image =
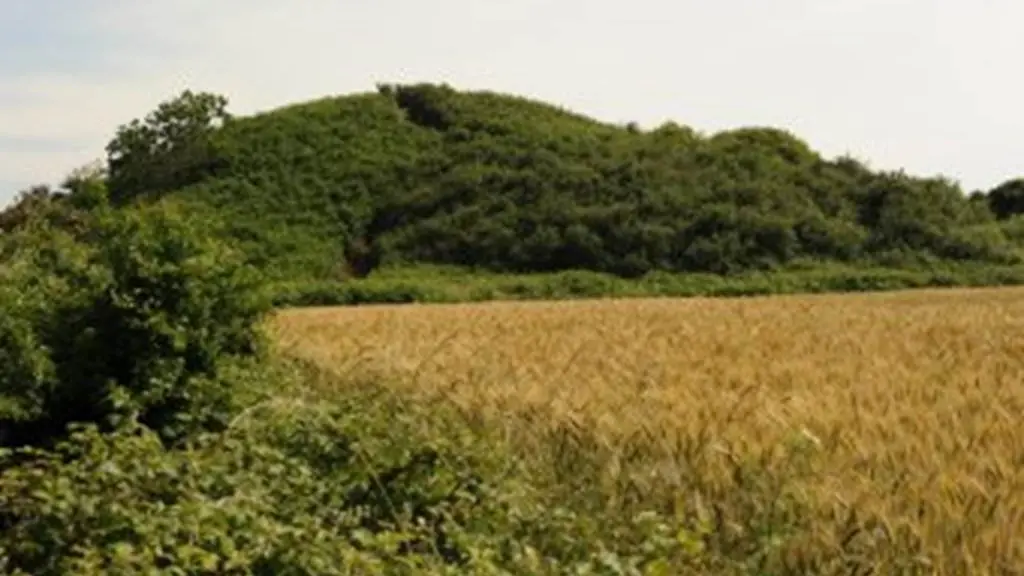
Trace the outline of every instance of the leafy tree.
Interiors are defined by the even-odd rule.
[[[68,200],[73,207],[85,210],[90,210],[103,207],[108,204],[109,196],[107,181],[106,166],[100,161],[96,161],[80,167],[69,173],[61,183],[61,187],[67,191]]]
[[[176,97],[160,103],[157,108],[143,119],[136,119],[118,128],[115,136],[106,146],[111,200],[121,203],[146,193],[165,191],[184,186],[214,173],[218,165],[210,134],[232,118],[226,109],[229,101],[222,95],[186,90]]]
[[[1024,214],[1024,178],[1019,178],[1006,181],[990,191],[987,196],[988,204],[993,213],[1000,219],[1006,219],[1019,214]]]
[[[36,185],[18,193],[13,203],[0,212],[0,233],[9,233],[32,220],[43,218],[52,211],[55,201],[58,197],[55,191],[48,185]]]
[[[34,186],[19,193],[14,203],[0,212],[0,233],[10,232],[40,224],[55,226],[73,233],[80,232],[87,223],[87,212],[101,210],[108,206],[108,196],[105,173],[101,163],[95,162],[71,171],[62,182],[60,189],[43,184]]]

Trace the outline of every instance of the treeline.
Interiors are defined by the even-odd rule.
[[[428,263],[510,273],[586,270],[636,278],[655,271],[731,274],[840,263],[847,266],[912,268],[954,261],[1011,265],[1020,263],[1024,241],[1024,179],[1011,180],[990,191],[967,193],[949,179],[874,171],[851,157],[826,159],[792,134],[774,128],[745,128],[707,135],[670,122],[650,131],[605,124],[556,107],[518,97],[425,85],[380,85],[376,92],[318,100],[248,117],[232,118],[222,95],[186,92],[159,105],[149,116],[120,127],[107,149],[106,172],[86,181],[102,183],[109,201],[117,205],[166,197],[220,215],[227,233],[242,245],[253,263],[285,279],[328,279],[367,275],[379,268]],[[0,227],[8,227],[26,207],[19,204],[0,217]],[[21,202],[40,204],[38,191]]]

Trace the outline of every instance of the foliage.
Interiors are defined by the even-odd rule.
[[[30,227],[37,223],[44,222],[65,229],[72,229],[79,228],[81,224],[80,214],[70,209],[67,203],[63,202],[65,196],[63,192],[53,190],[49,186],[41,185],[30,188],[19,193],[12,204],[0,212],[0,235],[9,235],[20,229]]]
[[[429,84],[381,85],[373,92],[320,99],[246,117],[231,118],[222,95],[187,92],[160,104],[151,115],[121,127],[107,149],[110,197],[118,205],[156,197],[171,197],[202,213],[216,212],[252,263],[284,282],[327,281],[367,275],[382,267],[427,264],[456,265],[503,273],[544,273],[578,269],[635,278],[653,272],[736,274],[780,269],[805,260],[862,267],[900,268],[938,261],[1019,264],[1021,243],[996,222],[1014,211],[1012,182],[971,201],[954,181],[871,170],[849,156],[827,160],[787,130],[750,126],[709,135],[669,122],[653,130],[616,126],[522,97]]]
[[[109,204],[106,178],[101,166],[95,163],[74,170],[65,178],[60,188],[55,189],[47,185],[39,185],[20,192],[11,205],[0,211],[0,235],[12,233],[20,229],[29,228],[43,223],[73,232],[80,232],[90,223],[89,212],[105,210]]]
[[[529,346],[451,347],[474,362],[444,363],[446,351],[421,333],[459,320],[442,309],[443,322],[406,323],[385,338],[431,354],[410,365],[371,356],[391,349],[364,333],[382,324],[371,321],[311,329],[294,355],[336,357],[342,343],[359,345],[341,360],[358,367],[343,378],[270,360],[260,326],[270,304],[256,267],[277,278],[271,291],[278,305],[660,295],[736,295],[1024,282],[1018,254],[1024,226],[1011,207],[994,215],[988,197],[965,198],[951,181],[872,172],[848,157],[828,162],[788,132],[754,127],[706,136],[670,123],[652,131],[614,127],[526,99],[433,86],[381,86],[378,93],[329,99],[232,121],[218,95],[186,93],[117,132],[105,169],[77,170],[56,189],[36,188],[0,217],[0,571],[16,575],[137,573],[216,574],[780,574],[923,571],[929,567],[993,566],[1016,551],[988,532],[1000,502],[1015,502],[1006,466],[986,428],[966,432],[968,445],[936,434],[932,454],[910,440],[923,426],[950,429],[928,386],[940,385],[960,418],[974,417],[1014,430],[1005,410],[985,412],[980,395],[1000,395],[1001,407],[1016,403],[1004,357],[1006,305],[974,306],[911,326],[891,310],[843,317],[801,301],[776,319],[737,306],[718,316],[639,303],[627,325],[602,326],[565,318],[536,331],[503,322],[492,338],[519,338]],[[690,377],[706,375],[681,403],[656,389],[662,353],[692,364],[666,381],[678,395]],[[982,493],[932,504],[936,461],[960,466],[953,488]],[[814,390],[829,390],[814,410],[794,410],[815,358],[824,358]],[[826,443],[794,422],[832,413],[858,419],[846,426],[810,421],[830,434]],[[515,390],[521,376],[559,377],[559,386]],[[867,427],[860,417],[881,405],[890,419]],[[455,341],[487,328],[479,317],[473,326],[445,335]],[[632,354],[633,377],[604,345]],[[871,444],[844,444],[844,433],[877,434]],[[835,470],[857,470],[859,484],[837,484]],[[827,407],[867,390],[891,395]],[[779,350],[841,354],[807,354],[798,366]],[[504,358],[515,373],[487,381]],[[654,320],[683,317],[687,326],[659,328]],[[854,490],[855,503],[829,500],[839,490]],[[565,365],[530,365],[530,353]],[[867,365],[853,352],[877,345]],[[658,414],[683,427],[650,426]],[[582,383],[609,382],[595,397]],[[991,336],[968,338],[970,321]],[[758,349],[758,335],[776,334],[767,349]],[[613,418],[595,411],[618,399]],[[579,307],[591,323],[606,312]],[[832,322],[828,337],[807,335]],[[787,331],[783,318],[809,323]],[[735,417],[749,393],[753,408]],[[589,369],[592,379],[564,386]],[[907,512],[889,493],[912,503]],[[986,390],[978,373],[997,383]]]
[[[62,435],[66,425],[77,422],[111,423],[111,418],[136,415],[168,440],[179,439],[196,430],[224,424],[233,409],[234,397],[229,382],[219,378],[225,364],[257,356],[262,338],[257,324],[269,309],[257,275],[244,264],[235,252],[205,234],[201,222],[183,219],[168,207],[158,206],[142,210],[122,212],[96,212],[78,237],[56,228],[44,226],[22,230],[4,239],[4,258],[0,263],[0,387],[0,439],[6,445],[43,444]]]
[[[320,281],[276,282],[270,288],[275,305],[281,307],[326,306],[350,306],[378,304],[476,302],[499,300],[559,300],[625,297],[731,297],[809,293],[885,291],[935,287],[972,286],[1024,286],[1024,267],[992,265],[977,263],[934,263],[901,269],[828,264],[810,262],[773,272],[746,272],[725,276],[710,274],[683,274],[654,271],[636,279],[625,279],[613,275],[583,270],[570,270],[551,273],[518,275],[447,269],[430,266],[383,269],[367,278],[338,281]],[[1016,223],[1017,234],[1024,240],[1024,220]]]
[[[1007,181],[1001,184],[989,192],[986,197],[988,205],[991,210],[999,219],[1004,220],[1020,214],[1024,214],[1024,178],[1016,178]]]
[[[186,90],[175,98],[163,102],[143,120],[137,119],[118,128],[116,135],[107,145],[108,180],[111,198],[117,202],[123,202],[144,194],[176,189],[212,174],[216,166],[213,144],[210,139],[211,133],[231,118],[226,110],[227,99],[220,95]]]
[[[154,433],[127,422],[111,434],[101,434],[93,427],[79,428],[54,451],[19,453],[20,462],[0,477],[0,569],[6,574],[141,574],[156,569],[185,574],[560,574],[567,573],[640,574],[639,568],[669,561],[696,562],[687,532],[667,527],[668,519],[652,513],[632,523],[633,532],[652,538],[646,546],[619,546],[586,517],[548,502],[499,439],[463,423],[465,417],[442,403],[417,408],[379,387],[367,386],[327,401],[307,397],[279,398],[253,406],[221,434],[207,436],[186,449],[166,449]]]
[[[180,573],[185,574],[427,574],[590,573],[629,574],[670,561],[701,564],[692,537],[680,520],[652,513],[607,532],[585,511],[560,506],[509,451],[499,432],[471,425],[472,416],[444,403],[408,403],[382,387],[346,382],[344,396],[310,397],[309,390],[339,388],[310,369],[292,371],[263,354],[260,322],[268,308],[257,280],[235,254],[209,236],[207,222],[181,219],[170,205],[155,205],[137,209],[88,211],[89,223],[76,235],[38,220],[5,238],[0,270],[0,563],[0,572],[15,575]],[[616,538],[622,532],[638,535],[644,545]]]

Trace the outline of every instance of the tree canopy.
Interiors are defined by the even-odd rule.
[[[653,271],[729,273],[822,262],[904,267],[947,259],[1012,264],[1021,260],[1017,215],[1024,210],[1024,179],[1011,180],[988,193],[969,197],[949,179],[871,170],[853,157],[825,158],[789,131],[768,127],[745,127],[708,135],[670,121],[652,130],[608,124],[555,106],[517,96],[431,84],[379,84],[376,91],[320,99],[246,117],[232,118],[224,95],[187,91],[158,105],[152,114],[119,127],[108,146],[104,187],[77,186],[92,191],[92,203],[105,193],[116,206],[169,197],[223,219],[226,232],[242,245],[252,262],[284,278],[326,278],[366,274],[382,266],[423,263],[457,265],[500,272],[544,272],[579,269],[636,277]],[[21,204],[40,203],[38,190]]]

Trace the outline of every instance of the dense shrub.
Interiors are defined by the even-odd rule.
[[[0,525],[4,526],[0,543],[1,570],[6,574],[140,574],[156,568],[190,574],[370,574],[389,567],[389,573],[416,574],[444,563],[470,562],[455,523],[472,518],[482,526],[499,528],[495,512],[478,509],[481,488],[473,477],[460,477],[453,459],[466,459],[459,451],[440,449],[384,432],[383,422],[331,407],[271,405],[256,410],[226,434],[208,438],[188,450],[167,450],[149,430],[125,428],[106,436],[90,428],[78,432],[56,452],[37,458],[0,478]]]
[[[1020,211],[1020,180],[1010,180],[987,194],[966,195],[955,181],[872,170],[851,157],[825,158],[789,131],[750,126],[708,135],[670,123],[650,131],[608,124],[537,101],[497,93],[459,91],[446,85],[379,85],[378,91],[316,100],[246,117],[231,117],[222,96],[189,92],[159,104],[150,115],[120,127],[107,148],[109,199],[119,206],[166,196],[187,203],[195,212],[217,212],[251,263],[283,282],[320,281],[367,275],[382,267],[425,264],[455,265],[506,273],[531,273],[585,270],[635,278],[654,271],[731,274],[782,268],[803,260],[854,265],[899,267],[954,260],[1001,264],[1021,262],[1019,238],[997,224]],[[0,229],[47,204],[37,193],[0,217]]]
[[[984,197],[987,201],[987,205],[998,219],[1007,219],[1015,216],[1024,213],[1024,178],[1015,178],[1002,183],[993,189]]]
[[[200,223],[180,218],[172,209],[156,206],[146,210],[96,213],[87,231],[77,236],[49,226],[31,227],[4,238],[4,258],[0,266],[0,437],[5,445],[40,444],[60,436],[68,423],[92,422],[107,426],[113,418],[134,415],[169,441],[179,439],[193,431],[223,425],[233,412],[234,396],[221,372],[226,365],[259,355],[261,344],[258,322],[269,308],[256,273],[243,264],[239,255],[209,237]]]
[[[698,562],[682,524],[653,512],[617,527],[605,526],[589,515],[560,506],[531,482],[529,473],[499,436],[469,424],[462,413],[443,402],[409,403],[377,386],[353,386],[327,400],[318,400],[287,386],[294,374],[273,370],[280,397],[252,406],[221,433],[203,436],[185,449],[167,449],[155,434],[128,421],[105,435],[92,426],[78,428],[52,452],[8,453],[7,459],[20,461],[0,475],[0,573],[16,575],[101,574],[144,574],[155,570],[184,574],[330,575],[335,574],[639,574],[642,567],[662,570],[643,573],[668,574],[663,567]],[[612,539],[616,529],[627,531],[644,545]],[[303,374],[302,387],[316,388],[316,379]]]

